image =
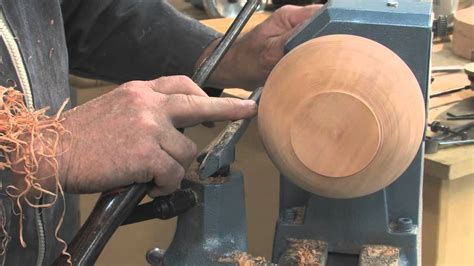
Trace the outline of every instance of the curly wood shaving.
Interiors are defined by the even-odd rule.
[[[17,179],[14,185],[9,185],[6,189],[6,193],[14,202],[14,214],[19,215],[20,237],[21,246],[27,247],[23,237],[23,202],[33,208],[48,208],[53,206],[59,197],[64,201],[64,192],[60,184],[57,157],[59,152],[58,147],[60,139],[64,137],[70,137],[71,133],[64,128],[60,116],[68,101],[67,99],[53,118],[46,115],[47,108],[36,110],[29,110],[24,102],[22,93],[12,88],[7,88],[0,86],[0,170],[11,169]],[[60,238],[58,234],[64,218],[66,206],[64,204],[62,215],[56,227],[55,236],[64,246],[62,253],[68,257],[68,263],[72,264],[70,256],[67,252],[66,242]],[[43,194],[52,196],[52,201],[39,203],[38,199],[42,198]],[[52,180],[53,185],[52,189],[44,185]]]
[[[227,263],[236,264],[240,266],[250,266],[265,265],[267,262],[265,258],[261,257],[254,257],[251,255],[245,252],[240,251],[236,251],[229,256],[223,257],[225,258],[220,258],[219,261],[221,263]]]

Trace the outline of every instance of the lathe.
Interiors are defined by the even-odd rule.
[[[292,265],[421,265],[421,194],[423,163],[423,139],[428,86],[430,77],[430,59],[433,24],[430,1],[406,0],[334,0],[329,2],[292,37],[286,46],[286,55],[272,72],[263,90],[257,89],[250,98],[260,102],[258,122],[261,136],[270,157],[281,172],[279,218],[276,224],[272,259],[267,264]],[[155,249],[147,254],[150,264],[179,265],[221,265],[238,262],[231,259],[237,254],[247,251],[247,237],[243,179],[242,173],[232,168],[236,144],[251,120],[233,121],[203,152],[195,169],[191,169],[180,190],[174,194],[116,216],[108,214],[107,226],[117,227],[123,223],[131,223],[155,217],[168,218],[179,214],[177,228],[173,241],[166,251]],[[88,264],[95,260],[112,233],[96,233],[83,228],[68,250],[79,264]],[[111,204],[98,204],[95,210],[103,212],[124,209],[124,202],[138,203],[143,198],[127,195],[132,189],[103,194],[102,200],[110,199]],[[80,234],[95,237],[90,244],[80,238]],[[85,227],[101,217],[91,215]],[[120,202],[116,204],[116,197],[123,197]]]

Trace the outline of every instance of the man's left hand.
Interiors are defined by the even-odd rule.
[[[284,45],[300,26],[304,22],[314,14],[317,10],[321,8],[321,5],[311,5],[302,7],[298,6],[287,5],[278,9],[266,20],[247,33],[239,37],[224,58],[210,79],[209,85],[219,87],[237,87],[249,89],[253,89],[263,85],[267,77],[275,65],[284,55]],[[209,54],[219,41],[217,40],[206,49],[205,53]]]

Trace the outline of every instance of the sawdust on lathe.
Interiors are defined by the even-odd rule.
[[[323,265],[323,263],[321,260],[325,248],[325,244],[320,241],[310,240],[292,239],[288,239],[289,243],[290,251],[287,255],[290,259],[292,261],[298,265],[312,265],[316,266]]]
[[[367,248],[367,255],[370,257],[380,257],[382,256],[387,257],[391,256],[398,255],[399,251],[399,249],[394,247],[386,246],[370,246],[368,247]]]
[[[252,266],[263,265],[267,264],[267,262],[265,258],[260,256],[256,257],[253,256],[245,252],[239,251],[237,251],[228,256],[220,258],[219,258],[218,262],[223,263],[236,264],[240,266]]]

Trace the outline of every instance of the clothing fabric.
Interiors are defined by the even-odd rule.
[[[68,73],[73,73],[81,76],[112,81],[121,83],[132,80],[147,80],[162,76],[179,74],[190,75],[202,51],[218,36],[216,32],[181,14],[165,1],[157,0],[0,0],[1,16],[4,26],[0,27],[0,86],[13,86],[25,92],[25,87],[30,87],[33,105],[37,109],[50,106],[49,115],[55,114],[64,101],[71,96],[68,80]],[[10,240],[0,261],[7,265],[30,265],[37,264],[50,265],[60,253],[63,247],[55,238],[54,231],[60,217],[63,205],[60,201],[52,208],[44,209],[39,212],[29,207],[24,208],[23,232],[27,247],[22,249],[19,242],[19,218],[12,213],[12,203],[8,197],[3,195],[6,187],[11,183],[11,172],[1,170],[0,222],[5,222],[5,229],[9,234]],[[67,211],[60,235],[67,241],[71,240],[79,226],[78,196],[67,194],[66,199]],[[21,58],[15,57],[11,43],[7,41],[8,31],[12,33]],[[26,70],[26,82],[21,73],[22,67]],[[0,238],[7,237],[0,232]],[[43,259],[43,253],[40,247],[45,247]]]

